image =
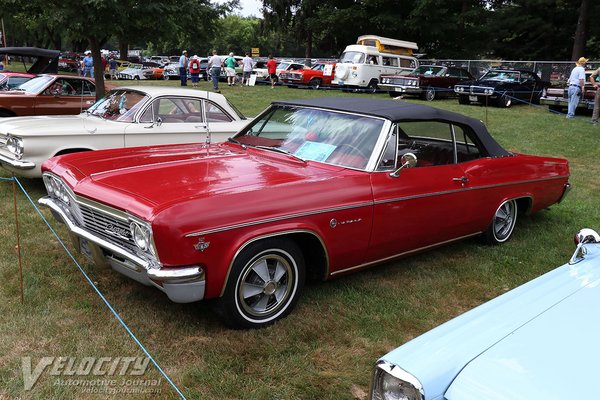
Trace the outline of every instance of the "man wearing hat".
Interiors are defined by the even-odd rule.
[[[187,51],[183,50],[182,54],[179,60],[179,72],[181,84],[181,86],[187,86],[187,68],[188,64]]]
[[[589,60],[581,56],[576,62],[576,67],[574,67],[567,82],[568,88],[568,109],[567,118],[573,118],[575,114],[575,111],[584,92],[585,78],[585,71],[584,67]]]
[[[83,60],[83,76],[94,77],[93,63],[93,59],[91,53],[91,51],[87,50],[84,52],[85,56]]]

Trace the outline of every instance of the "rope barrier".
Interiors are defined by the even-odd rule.
[[[66,252],[90,285],[98,295],[118,321],[138,346],[154,365],[160,373],[167,381],[182,399],[187,399],[180,390],[159,365],[146,348],[123,320],[118,313],[100,291],[87,274],[52,227],[43,215],[40,210],[20,182],[17,177],[6,178],[0,177],[0,180],[12,180],[16,182],[21,190],[35,210]]]

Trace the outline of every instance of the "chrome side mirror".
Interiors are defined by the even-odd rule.
[[[161,117],[157,117],[155,121],[154,121],[149,125],[144,127],[144,128],[149,129],[154,127],[155,126],[160,126],[162,125],[162,121]]]
[[[600,235],[594,230],[587,228],[582,229],[575,235],[574,240],[577,246],[572,256],[569,261],[570,265],[576,264],[584,259],[587,251],[584,245],[590,243],[600,243]]]
[[[410,152],[403,155],[402,155],[400,159],[401,165],[399,168],[390,174],[391,177],[395,178],[399,177],[400,173],[401,170],[407,168],[414,168],[417,164],[417,158],[415,154]]]

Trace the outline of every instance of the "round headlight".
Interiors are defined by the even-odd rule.
[[[134,222],[132,222],[130,226],[133,239],[135,243],[141,250],[146,251],[149,249],[150,238],[149,237],[149,232],[145,228]]]
[[[9,136],[7,140],[6,145],[7,150],[11,152],[18,159],[22,158],[23,152],[23,143],[22,139],[17,137],[11,136]]]

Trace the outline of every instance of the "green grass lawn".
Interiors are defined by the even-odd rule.
[[[519,220],[513,239],[501,246],[485,246],[474,238],[330,281],[308,284],[292,315],[263,330],[235,331],[224,327],[206,302],[184,305],[172,303],[156,289],[145,287],[111,270],[98,269],[77,255],[90,277],[188,399],[345,399],[366,398],[373,361],[389,350],[475,306],[566,262],[574,249],[572,235],[582,227],[600,228],[599,181],[600,128],[589,125],[589,115],[571,121],[537,107],[517,106],[507,109],[461,106],[454,100],[438,100],[427,105],[460,112],[485,121],[492,135],[506,148],[520,152],[569,158],[574,188],[563,204]],[[88,357],[144,356],[64,252],[20,191],[17,195],[23,259],[25,302],[20,304],[12,187],[9,181],[0,181],[0,351],[0,398],[83,398],[81,388],[56,385],[56,377],[46,370],[32,391],[23,392],[21,357],[31,357],[34,364],[43,356]],[[255,116],[273,100],[325,96],[341,96],[390,98],[385,94],[369,95],[263,86],[233,87],[221,84],[222,93],[247,116]],[[118,396],[124,398],[174,398],[178,396],[162,379],[159,396],[136,393]],[[38,180],[21,180],[34,200],[44,195],[43,184]],[[62,239],[68,239],[66,230],[42,210]],[[150,365],[144,379],[160,379],[157,370]],[[148,83],[177,86],[178,80]],[[132,378],[116,376],[120,383]],[[202,82],[201,88],[208,89],[210,84]],[[113,398],[108,394],[92,398]],[[2,169],[0,177],[9,177]]]

